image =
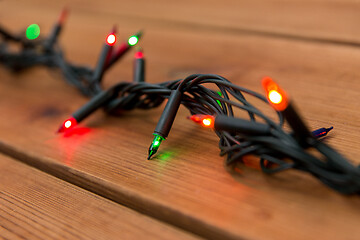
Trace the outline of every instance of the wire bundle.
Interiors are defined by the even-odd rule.
[[[137,43],[143,33],[140,31],[130,37],[128,42],[123,43],[115,50],[106,46],[115,44],[116,38],[113,43],[105,42],[97,64],[94,69],[87,66],[73,64],[66,60],[64,53],[59,45],[58,40],[68,13],[66,8],[61,13],[59,18],[49,35],[44,38],[40,36],[34,39],[30,39],[27,32],[33,24],[28,27],[26,31],[26,36],[23,32],[19,34],[12,34],[4,28],[0,26],[0,35],[3,41],[0,44],[0,63],[7,67],[15,72],[23,71],[34,66],[43,66],[55,70],[59,70],[65,80],[70,84],[74,86],[83,94],[87,96],[93,96],[100,92],[101,88],[100,84],[102,79],[102,75],[98,79],[95,75],[99,72],[102,74],[114,64]],[[20,52],[13,52],[9,49],[11,44],[17,44],[20,48]],[[114,27],[110,35],[115,36],[116,28]],[[102,54],[105,52],[109,54]],[[109,59],[104,59],[106,57]]]
[[[0,61],[3,65],[16,72],[35,66],[41,65],[53,69],[59,69],[68,83],[80,90],[84,95],[92,97],[89,102],[77,111],[60,127],[59,132],[64,131],[80,122],[97,109],[102,108],[109,113],[115,113],[119,111],[138,109],[150,109],[158,107],[167,99],[167,103],[154,132],[154,139],[149,149],[149,160],[158,149],[161,143],[168,135],[180,105],[186,107],[190,113],[193,121],[212,127],[219,138],[220,155],[226,155],[226,164],[241,162],[245,156],[252,155],[259,156],[261,169],[266,173],[274,173],[293,168],[310,173],[328,186],[344,194],[360,193],[360,168],[352,165],[340,154],[317,138],[325,135],[330,129],[323,128],[311,133],[307,128],[291,104],[287,102],[285,107],[277,107],[270,97],[273,90],[266,88],[275,86],[275,93],[282,93],[280,88],[272,82],[264,87],[269,93],[267,97],[245,88],[236,85],[221,76],[209,74],[195,74],[183,79],[154,84],[144,82],[144,63],[141,55],[138,59],[142,60],[135,67],[135,72],[139,72],[132,82],[121,82],[104,91],[101,85],[101,79],[106,70],[119,59],[131,46],[122,45],[115,54],[112,46],[104,46],[97,65],[95,69],[70,63],[66,60],[57,40],[60,30],[64,18],[62,14],[52,33],[49,37],[30,41],[22,35],[14,35],[0,27],[0,34],[3,40],[0,44]],[[276,121],[266,115],[247,99],[247,94],[273,106],[278,117]],[[14,53],[8,49],[9,42],[18,43],[21,47],[21,51]],[[239,110],[247,113],[248,119],[235,118]],[[293,131],[288,133],[283,127],[285,118]],[[288,101],[285,94],[280,94],[280,102]],[[313,155],[309,150],[319,153]],[[125,52],[121,50],[126,48]]]

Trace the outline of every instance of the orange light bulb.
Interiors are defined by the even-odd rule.
[[[208,118],[206,118],[202,120],[202,125],[206,127],[208,127],[212,125],[212,119]]]
[[[207,115],[198,114],[194,115],[193,115],[189,118],[193,121],[200,124],[204,127],[211,128],[215,127],[214,126],[215,117],[211,115]]]
[[[268,93],[268,97],[271,102],[275,104],[277,104],[281,103],[282,99],[282,97],[280,93],[275,90],[272,90]]]
[[[262,80],[262,84],[266,92],[266,95],[269,102],[277,111],[282,111],[286,109],[288,107],[289,101],[286,94],[284,90],[282,90],[270,77],[266,77]]]

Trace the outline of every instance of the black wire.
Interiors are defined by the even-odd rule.
[[[259,155],[261,169],[266,173],[271,174],[290,169],[297,169],[311,174],[330,187],[342,193],[360,193],[360,168],[352,165],[345,158],[323,142],[313,139],[309,143],[309,147],[305,149],[297,141],[291,133],[285,131],[283,127],[284,119],[281,112],[277,112],[277,122],[262,112],[246,99],[248,95],[267,103],[266,98],[260,94],[232,83],[223,77],[212,74],[194,74],[182,79],[154,84],[145,82],[121,82],[113,86],[110,90],[115,92],[114,97],[103,109],[111,114],[136,109],[153,109],[162,104],[170,95],[173,90],[178,90],[182,92],[181,104],[193,115],[198,114],[235,116],[237,111],[245,111],[249,116],[249,121],[258,121],[267,123],[271,129],[270,134],[262,136],[224,131],[215,131],[219,139],[220,155],[226,155],[226,164],[232,164],[242,161],[246,155]],[[23,71],[34,66],[43,66],[60,72],[68,83],[78,89],[85,96],[92,97],[104,91],[99,80],[94,82],[93,77],[94,70],[90,67],[72,64],[67,61],[57,41],[50,49],[43,46],[47,39],[39,39],[35,41],[26,40],[24,36],[12,34],[0,27],[0,35],[3,39],[0,43],[0,63],[11,70],[16,72]],[[14,53],[9,50],[9,43],[20,45],[21,51]],[[321,156],[311,154],[309,149],[317,151]],[[220,96],[215,89],[221,92]]]

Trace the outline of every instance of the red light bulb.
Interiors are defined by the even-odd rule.
[[[65,7],[65,9],[64,7],[60,15],[58,20],[58,24],[62,25],[66,19],[68,15],[69,10],[67,10],[69,9]]]
[[[64,124],[65,129],[66,128],[70,128],[72,126],[72,122],[69,120],[67,120]]]
[[[60,127],[58,130],[58,133],[63,132],[67,130],[72,128],[77,125],[77,122],[75,118],[72,117],[68,119],[64,121],[64,122]]]
[[[140,50],[136,52],[134,56],[136,59],[140,59],[144,58],[144,55],[142,51]]]
[[[108,45],[113,46],[116,42],[116,37],[114,33],[112,33],[108,35],[106,39],[106,41]]]

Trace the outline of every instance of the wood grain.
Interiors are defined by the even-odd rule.
[[[49,15],[53,15],[65,5],[70,7],[75,13],[86,13],[97,14],[101,13],[104,15],[123,22],[140,21],[145,29],[153,23],[171,26],[175,28],[191,28],[195,30],[206,29],[210,31],[237,34],[249,34],[280,38],[320,41],[343,44],[360,44],[360,31],[358,27],[360,2],[352,0],[294,0],[290,1],[278,0],[225,0],[221,1],[211,0],[189,0],[177,1],[155,0],[151,1],[143,0],[135,0],[130,2],[118,1],[103,1],[91,0],[86,2],[80,1],[58,1],[54,2],[41,0],[23,1],[3,1],[1,6],[13,12],[18,11],[19,4],[25,8],[38,6],[47,11]],[[33,19],[30,11],[24,12],[23,18]]]
[[[54,132],[63,120],[86,101],[77,92],[43,69],[38,68],[18,76],[1,69],[0,109],[4,114],[0,115],[0,150],[51,174],[139,211],[208,238],[237,239],[302,239],[311,237],[325,239],[359,239],[360,233],[356,223],[360,220],[359,198],[343,196],[330,190],[308,175],[291,171],[268,177],[257,170],[240,166],[235,170],[223,168],[223,158],[218,157],[217,141],[213,133],[199,128],[188,121],[186,110],[181,110],[168,139],[162,144],[160,153],[151,161],[146,161],[147,149],[152,138],[152,133],[162,109],[126,113],[119,118],[107,116],[99,112],[85,121],[77,133],[71,136],[55,136]],[[142,43],[148,62],[147,81],[156,82],[183,77],[196,72],[221,74],[240,85],[260,91],[260,79],[265,75],[274,76],[292,96],[311,128],[335,125],[334,133],[327,141],[359,165],[359,133],[360,125],[356,119],[360,119],[358,95],[359,89],[360,50],[355,47],[332,45],[218,32],[207,29],[197,30],[186,26],[173,28],[170,21],[166,24],[150,21],[135,20],[120,22],[119,26],[124,34],[130,34],[146,24],[146,34]],[[75,12],[67,27],[62,40],[69,59],[94,65],[103,38],[114,21],[113,16],[94,10],[90,13],[83,11]],[[107,74],[105,80],[107,86],[118,81],[131,79],[132,59],[128,56]],[[49,28],[53,13],[38,6],[25,9],[36,15],[40,22]],[[24,19],[4,13],[15,28],[27,24]]]
[[[200,239],[194,236],[155,220],[77,187],[53,177],[10,158],[0,155],[0,183],[1,188],[0,197],[0,239],[7,239],[128,239]]]

